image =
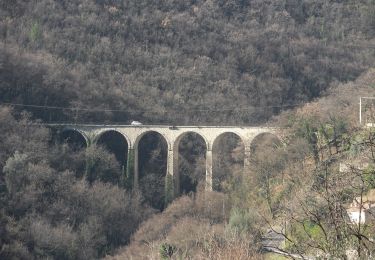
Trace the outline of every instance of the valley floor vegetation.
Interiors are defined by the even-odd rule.
[[[345,259],[350,255],[364,260],[374,255],[374,226],[372,222],[354,224],[346,211],[355,201],[363,211],[374,187],[374,128],[366,128],[358,124],[358,97],[375,95],[375,1],[277,0],[189,0],[185,1],[79,0],[0,0],[0,259],[264,259],[264,239],[270,232],[283,238],[284,242],[276,246],[280,251],[295,256]],[[261,137],[252,148],[251,169],[243,172],[243,145],[236,136],[225,136],[214,155],[214,192],[203,191],[205,152],[204,141],[192,134],[181,140],[178,168],[181,175],[181,195],[169,204],[165,203],[164,190],[167,146],[157,134],[146,135],[139,143],[140,189],[135,192],[124,180],[126,147],[107,136],[100,142],[85,149],[72,137],[61,137],[53,130],[42,125],[52,122],[88,123],[130,123],[133,119],[141,122],[174,125],[254,125],[267,123],[288,129],[284,140],[276,140],[269,136]],[[374,123],[375,107],[369,103],[364,106],[364,124]]]
[[[130,243],[110,259],[264,259],[264,239],[270,231],[282,237],[285,241],[273,247],[292,257],[313,257],[345,259],[352,257],[362,259],[371,258],[375,251],[374,236],[375,220],[356,223],[349,217],[348,210],[353,201],[372,216],[372,211],[367,209],[369,195],[375,188],[374,154],[375,144],[375,133],[373,128],[364,128],[358,124],[358,97],[352,94],[374,93],[375,71],[371,70],[355,82],[338,86],[324,97],[292,112],[284,113],[274,121],[289,128],[283,144],[267,138],[258,144],[252,158],[252,168],[250,172],[232,171],[226,172],[230,177],[222,181],[222,192],[211,192],[199,191],[192,196],[183,196],[177,199],[162,212],[157,214],[145,221],[131,238]],[[346,170],[342,170],[342,165],[347,165]]]
[[[264,138],[254,147],[250,172],[244,172],[239,166],[244,162],[238,154],[240,145],[229,138],[224,146],[228,146],[230,160],[222,157],[228,152],[217,155],[226,174],[216,171],[217,191],[211,192],[204,191],[198,177],[195,192],[187,193],[161,208],[141,192],[136,192],[123,187],[119,181],[122,173],[115,155],[102,146],[90,146],[86,149],[79,149],[65,142],[55,142],[51,131],[38,122],[30,120],[28,112],[20,113],[6,107],[0,109],[1,143],[1,247],[0,256],[5,259],[37,259],[42,258],[65,259],[89,259],[105,257],[109,259],[264,259],[263,243],[265,234],[272,231],[282,236],[285,241],[276,247],[288,254],[304,256],[314,256],[346,258],[350,251],[365,259],[374,253],[373,236],[374,223],[354,224],[350,220],[346,210],[354,198],[363,198],[359,203],[364,205],[366,194],[375,188],[374,156],[375,134],[373,128],[360,128],[355,120],[357,113],[354,109],[358,100],[352,93],[371,92],[374,84],[373,69],[355,82],[339,86],[326,96],[299,109],[285,113],[274,119],[279,124],[288,127],[288,133],[282,143],[271,138]],[[345,172],[339,170],[339,164],[345,162],[353,163]],[[357,168],[353,162],[366,162],[366,168]],[[157,154],[160,147],[156,146],[153,152]]]
[[[1,0],[0,5],[0,77],[0,102],[43,106],[26,108],[36,117],[46,122],[130,122],[134,120],[151,123],[186,124],[208,124],[245,125],[261,123],[285,109],[295,107],[320,96],[334,83],[352,81],[374,64],[375,0],[343,1],[277,0],[273,1],[253,0],[232,0],[144,1],[140,3],[133,0],[54,1],[50,0]],[[44,108],[45,106],[73,108],[69,109]]]

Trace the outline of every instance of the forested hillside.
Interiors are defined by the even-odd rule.
[[[365,198],[375,187],[375,128],[363,128],[358,125],[358,96],[375,96],[375,0],[269,0],[167,0],[159,1],[143,0],[0,0],[0,259],[139,259],[264,259],[264,238],[272,231],[285,238],[280,250],[297,255],[345,259],[349,248],[363,259],[375,253],[375,225],[356,226],[348,220],[347,208],[354,198]],[[236,134],[223,136],[213,148],[213,192],[205,191],[206,142],[199,135],[189,134],[183,137],[178,148],[178,168],[181,193],[170,203],[165,189],[168,145],[160,134],[151,132],[140,138],[138,149],[139,165],[139,189],[131,189],[132,176],[126,176],[128,144],[120,143],[113,132],[94,143],[80,145],[42,124],[47,122],[104,123],[129,123],[136,119],[145,124],[253,125],[266,123],[283,127],[285,141],[261,134],[251,145],[250,167],[244,171],[244,144]],[[338,168],[344,160],[366,161],[363,169],[352,168],[343,174]],[[374,103],[367,103],[366,123],[374,123]]]
[[[352,80],[374,63],[375,9],[374,0],[315,1],[279,0],[275,1],[241,0],[140,1],[112,0],[79,1],[25,0],[3,0],[0,4],[0,35],[1,39],[0,58],[0,101],[33,105],[77,108],[86,110],[69,110],[27,107],[37,117],[47,121],[109,122],[128,122],[132,119],[138,119],[148,123],[190,124],[194,123],[253,124],[263,122],[276,113],[319,96],[332,82]],[[104,109],[121,111],[99,111]]]
[[[292,111],[284,112],[273,122],[288,128],[288,134],[284,141],[284,145],[259,145],[251,157],[251,171],[226,170],[225,174],[227,179],[221,192],[207,192],[198,191],[195,196],[182,196],[169,205],[164,211],[153,216],[141,224],[139,228],[132,236],[129,244],[119,250],[118,254],[107,259],[204,259],[217,259],[221,260],[236,259],[280,259],[276,257],[268,258],[264,251],[264,240],[272,232],[284,239],[283,243],[269,246],[291,255],[290,259],[308,259],[320,256],[324,259],[349,259],[350,252],[357,259],[371,259],[375,251],[375,221],[364,222],[357,225],[350,221],[347,210],[355,198],[363,208],[368,194],[375,191],[375,129],[358,127],[358,95],[375,96],[375,70],[372,69],[353,82],[336,85],[326,96]],[[350,164],[346,171],[339,170],[340,166],[346,163]],[[365,167],[357,168],[357,162],[366,162]],[[229,163],[233,169],[237,164],[233,161]],[[375,121],[375,114],[372,112],[370,120]]]

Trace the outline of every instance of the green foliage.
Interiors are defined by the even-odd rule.
[[[127,162],[126,175],[124,181],[123,179],[124,187],[127,188],[129,190],[131,190],[134,184],[134,163],[135,153],[134,149],[130,149],[128,155]]]
[[[30,32],[30,36],[29,34],[30,39],[32,42],[36,42],[36,41],[40,40],[41,35],[40,24],[38,22],[34,22],[32,25]]]
[[[307,243],[308,244],[310,240],[317,241],[321,244],[320,245],[321,247],[325,247],[324,242],[325,244],[325,239],[323,231],[318,225],[310,221],[306,220],[299,224],[293,225],[289,231],[288,235],[291,241],[298,241],[298,244],[301,245],[306,244],[306,247],[303,249],[306,250],[308,249]],[[286,249],[292,250],[293,251],[295,249],[295,245],[289,241],[287,241],[286,245]]]
[[[165,179],[165,196],[164,207],[165,207],[172,202],[175,197],[174,189],[174,185],[173,176],[169,175],[171,174],[166,174]]]
[[[165,195],[166,188],[165,185],[167,184],[165,179],[164,176],[161,176],[152,172],[150,172],[140,180],[140,189],[142,193],[142,195],[146,202],[154,208],[161,210],[164,209],[165,205],[165,200],[166,202]]]
[[[317,127],[315,124],[315,119],[313,118],[303,118],[297,123],[296,136],[304,139],[308,142],[310,149],[314,156],[316,162],[319,160],[318,149],[317,145],[318,143],[317,131]]]
[[[138,146],[139,163],[138,161],[139,169],[139,186],[145,200],[148,203],[157,209],[162,210],[165,206],[166,197],[165,190],[171,188],[166,186],[167,158],[167,154],[168,146],[164,138],[159,134],[153,132],[142,137]]]
[[[166,243],[164,243],[160,245],[160,249],[159,250],[160,256],[162,260],[171,259],[177,248],[176,247],[176,246]]]
[[[228,229],[229,227],[229,230],[240,236],[245,236],[252,233],[257,232],[257,230],[255,227],[259,222],[259,216],[255,215],[258,214],[253,210],[246,210],[237,208],[233,208],[230,215]]]
[[[119,184],[121,177],[121,171],[120,167],[117,162],[114,155],[109,153],[103,148],[95,145],[92,145],[87,148],[85,152],[86,158],[86,177],[89,182],[92,183],[97,180],[104,182],[110,182],[113,184]]]
[[[331,117],[328,123],[321,123],[321,124],[318,129],[318,134],[321,140],[320,141],[326,145],[330,145],[331,143],[339,142],[338,138],[341,141],[342,136],[346,133],[347,133],[347,125],[344,118],[339,118]]]
[[[374,165],[369,165],[368,167],[363,170],[364,180],[368,189],[375,189],[375,170]]]

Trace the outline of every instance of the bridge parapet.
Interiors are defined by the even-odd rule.
[[[57,127],[63,130],[72,130],[80,132],[93,143],[97,140],[99,136],[107,131],[115,131],[121,133],[126,139],[130,148],[133,148],[144,134],[148,132],[154,132],[158,133],[164,137],[168,144],[169,149],[173,149],[174,144],[180,140],[186,133],[195,133],[201,136],[205,140],[208,150],[211,150],[214,142],[220,135],[227,133],[231,133],[235,134],[241,138],[245,145],[251,142],[257,135],[265,133],[270,133],[278,136],[282,128],[272,127],[253,127],[223,126],[177,126],[155,125],[139,125],[135,126],[131,125],[94,125],[84,124],[80,125],[58,124],[50,124],[47,126]]]

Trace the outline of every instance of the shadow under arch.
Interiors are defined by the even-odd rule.
[[[95,143],[98,145],[102,146],[108,151],[114,155],[121,168],[121,172],[124,176],[127,166],[128,151],[129,143],[128,138],[120,132],[115,130],[106,130],[99,134],[99,136],[95,139]]]
[[[62,172],[68,170],[75,174],[76,177],[80,179],[84,176],[86,168],[86,163],[85,156],[86,150],[89,144],[88,138],[83,131],[74,128],[68,127],[62,128],[52,128],[52,137],[50,141],[51,147],[50,151],[53,155],[50,162],[51,166],[55,169]]]
[[[229,181],[233,178],[240,179],[242,175],[244,167],[245,143],[240,135],[234,132],[225,132],[216,137],[212,144],[213,162],[212,176],[213,180],[212,179],[213,190],[221,192],[229,188]]]
[[[208,148],[208,142],[206,138],[198,133],[191,131],[187,131],[178,136],[174,144],[174,150],[178,155],[178,159],[176,167],[177,171],[174,172],[177,184],[177,193],[176,195],[189,193],[192,192],[196,192],[199,184],[205,184],[206,170],[206,152]]]
[[[153,207],[160,210],[164,209],[165,205],[165,188],[167,168],[167,156],[169,144],[166,138],[161,133],[154,131],[147,131],[138,137],[134,145],[136,150],[137,157],[136,161],[138,162],[136,166],[138,169],[138,177],[139,187],[146,201]]]
[[[60,143],[66,143],[74,150],[81,150],[87,148],[89,144],[89,140],[87,136],[82,132],[76,129],[72,129],[68,128],[62,130],[59,135],[59,139]]]

